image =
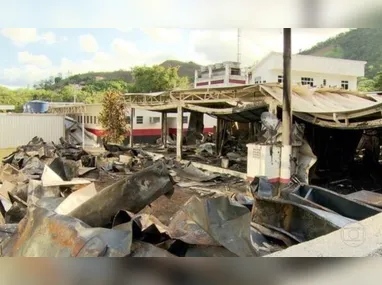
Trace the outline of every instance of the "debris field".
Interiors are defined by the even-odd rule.
[[[292,182],[279,199],[270,198],[274,186],[263,177],[257,177],[250,183],[239,178],[200,170],[191,163],[183,164],[168,156],[138,149],[115,145],[106,146],[106,152],[94,155],[62,139],[60,144],[47,143],[35,136],[27,145],[21,146],[13,153],[3,159],[0,170],[0,243],[2,256],[59,257],[199,257],[242,257],[263,256],[321,236],[381,212],[381,197],[368,197],[366,192],[345,196],[324,188]]]

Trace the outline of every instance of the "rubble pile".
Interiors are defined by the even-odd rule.
[[[46,143],[37,137],[4,159],[0,171],[0,243],[2,256],[92,257],[122,257],[126,256],[141,257],[189,257],[193,256],[238,257],[263,256],[334,231],[349,224],[379,213],[380,209],[359,202],[360,196],[352,199],[318,187],[303,185],[293,185],[284,195],[283,199],[271,199],[272,186],[265,178],[257,177],[249,187],[240,179],[203,171],[197,168],[191,163],[183,165],[168,157],[162,155],[116,145],[106,145],[104,153],[95,156],[73,145],[62,139],[59,145]],[[152,208],[162,199],[173,200],[176,194],[189,192],[188,200],[166,219],[153,214]]]

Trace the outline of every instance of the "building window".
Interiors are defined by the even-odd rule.
[[[266,80],[264,80],[263,83],[266,83]]]
[[[255,78],[254,81],[255,79],[255,84],[261,83],[261,76],[259,77],[255,77]]]
[[[283,75],[278,75],[278,83],[283,83]]]
[[[241,70],[238,68],[231,68],[231,75],[241,75]]]
[[[93,122],[93,116],[90,116],[90,124],[94,123]]]
[[[160,122],[160,117],[150,117],[150,122],[151,124],[155,124]]]
[[[346,90],[349,89],[349,81],[341,81],[341,88],[346,89]]]
[[[304,85],[308,85],[312,86],[314,85],[314,81],[313,78],[306,77],[302,77],[301,80],[301,84]]]
[[[252,77],[252,73],[250,73],[252,72],[248,73],[248,82],[251,83]]]
[[[188,122],[188,117],[187,116],[183,116],[183,124],[187,124]]]
[[[323,78],[323,86],[326,86],[326,82],[327,83],[325,78],[324,80]]]
[[[139,124],[143,124],[143,116],[137,116],[136,119],[136,123]]]
[[[89,124],[89,116],[86,116],[86,123]]]

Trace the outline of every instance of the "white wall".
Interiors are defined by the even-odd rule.
[[[332,74],[327,74],[310,72],[292,71],[292,84],[301,83],[301,77],[309,77],[314,79],[314,86],[319,86],[323,85],[323,80],[326,79],[326,86],[330,86],[335,87],[333,86],[341,87],[341,81],[349,81],[349,90],[357,90],[357,77],[353,76],[338,75]],[[278,76],[283,74],[282,70],[273,70],[268,73],[268,78],[267,82],[278,82]]]
[[[28,143],[35,136],[41,137],[46,142],[50,142],[59,143],[59,139],[65,136],[65,120],[63,115],[43,114],[0,114],[0,148],[14,148]]]
[[[327,82],[326,86],[336,86],[341,87],[341,81],[345,80],[349,81],[349,89],[357,89],[357,77],[364,76],[364,71],[366,62],[313,56],[296,55],[292,55],[292,83],[301,83],[301,77],[312,77],[316,86],[322,85],[325,78]],[[283,63],[283,57],[281,53],[271,53],[255,66],[251,68],[252,76],[251,83],[255,83],[255,78],[261,76],[261,82],[277,82],[278,78],[278,75],[282,75]]]

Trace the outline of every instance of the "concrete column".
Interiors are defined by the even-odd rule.
[[[162,142],[165,148],[167,148],[167,144],[168,128],[167,118],[167,114],[166,112],[162,112],[161,117],[161,126],[162,138]]]
[[[208,86],[212,85],[211,84],[212,72],[212,67],[210,66],[208,66],[209,74],[208,82]]]
[[[198,87],[197,86],[198,75],[198,71],[196,70],[195,69],[194,76],[194,88]]]
[[[217,120],[216,130],[215,137],[216,154],[218,154],[220,150],[221,133],[222,119],[218,117]]]
[[[134,143],[133,133],[134,127],[135,110],[135,108],[131,108],[130,111],[130,131],[129,138],[130,136],[129,145],[131,147],[133,147]]]
[[[85,148],[85,117],[84,113],[80,114],[82,115],[82,148]]]
[[[178,106],[177,109],[177,143],[176,156],[178,161],[182,160],[182,154],[183,136],[183,110],[182,106]]]
[[[225,71],[224,84],[229,84],[230,70],[229,64],[225,64]]]

